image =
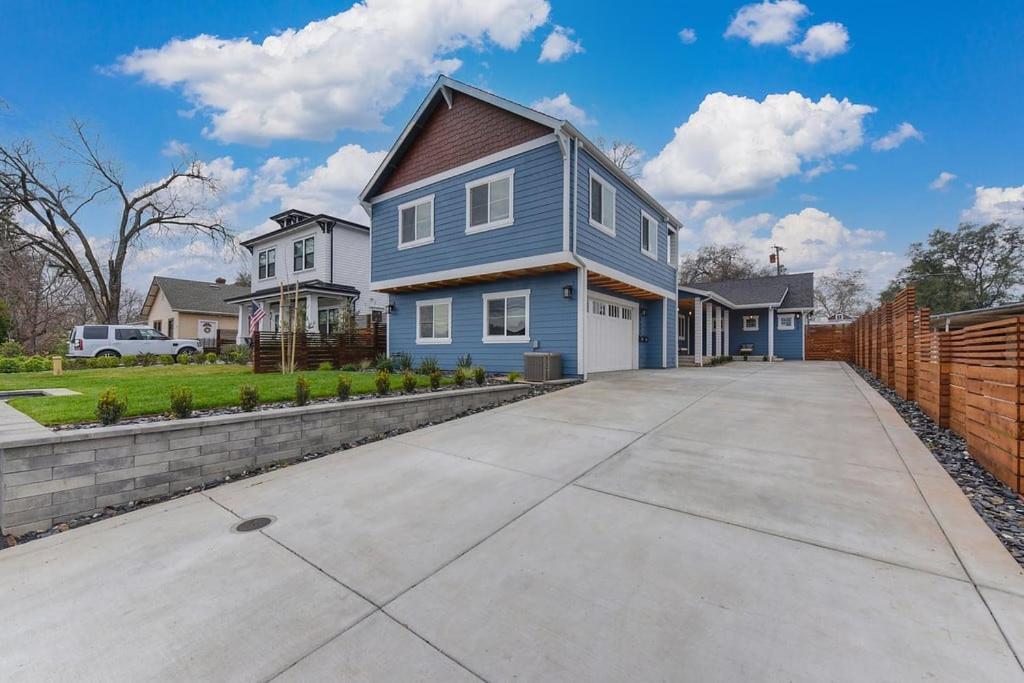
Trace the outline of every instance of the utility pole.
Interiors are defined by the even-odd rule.
[[[769,258],[770,262],[776,265],[777,276],[781,275],[782,268],[781,259],[781,252],[786,250],[784,248],[773,244],[772,248],[774,251]]]

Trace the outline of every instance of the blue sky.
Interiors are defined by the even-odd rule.
[[[629,140],[643,149],[642,180],[689,228],[684,250],[708,241],[741,241],[760,260],[771,242],[782,243],[793,270],[863,267],[878,287],[900,266],[906,247],[935,228],[1020,215],[1024,202],[1024,82],[1024,6],[1009,2],[919,3],[802,1],[633,3],[626,12],[621,3],[550,0],[389,0],[361,5],[308,1],[240,3],[4,1],[5,66],[0,74],[0,137],[45,139],[74,116],[87,122],[138,185],[162,176],[177,153],[194,154],[222,177],[224,213],[239,234],[265,229],[265,218],[287,204],[359,218],[354,196],[440,71],[528,105],[546,101],[556,114],[568,112],[589,136]],[[145,245],[129,281],[142,287],[153,273],[205,278],[238,270],[221,251],[173,243]],[[95,211],[90,228],[99,239],[106,233],[103,211]]]

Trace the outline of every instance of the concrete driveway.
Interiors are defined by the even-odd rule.
[[[176,500],[0,553],[0,680],[214,679],[219,680],[741,680],[1024,680],[1024,578],[1019,567],[972,510],[959,490],[886,402],[841,364],[750,362],[716,368],[608,374],[583,385]],[[263,514],[277,517],[263,532],[231,533],[238,519]]]

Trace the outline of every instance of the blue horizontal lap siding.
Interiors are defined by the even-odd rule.
[[[374,204],[372,211],[372,281],[378,281],[555,252],[563,251],[563,159],[557,141],[486,166]],[[474,234],[466,234],[466,183],[515,168],[513,195],[513,225]],[[399,204],[434,194],[434,243],[402,250],[398,249]]]
[[[776,312],[774,325],[776,326],[775,334],[774,349],[775,356],[790,360],[801,360],[803,357],[802,337],[803,331],[803,315],[794,314],[794,330],[778,330],[778,313]]]
[[[453,369],[459,356],[471,353],[474,364],[495,372],[523,371],[523,353],[534,350],[530,343],[483,343],[483,294],[488,293],[530,289],[530,339],[540,342],[537,351],[562,353],[563,374],[577,375],[577,299],[563,299],[562,288],[567,284],[576,285],[576,271],[559,273],[480,284],[434,289],[415,293],[391,295],[396,311],[389,316],[390,334],[390,350],[392,354],[402,352],[411,354],[417,364],[425,357],[435,357],[443,369]],[[450,298],[452,302],[452,344],[416,344],[416,301]]]
[[[624,273],[643,280],[671,292],[676,286],[676,270],[667,262],[668,242],[668,231],[662,215],[650,206],[581,148],[578,155],[579,161],[577,208],[578,214],[578,253],[585,258],[592,259]],[[590,173],[591,169],[606,182],[616,189],[615,224],[616,233],[614,237],[590,225]],[[658,242],[657,259],[653,259],[641,252],[640,231],[641,208],[658,222]]]
[[[740,346],[747,343],[754,343],[753,356],[762,356],[768,354],[768,332],[767,309],[742,309],[728,312],[729,318],[729,355],[739,355]],[[757,331],[743,332],[743,317],[757,314],[759,323]],[[778,343],[778,334],[776,334],[776,348]]]

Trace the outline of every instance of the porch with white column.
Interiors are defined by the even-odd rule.
[[[730,313],[728,310],[724,310],[724,315],[723,319],[724,323],[724,336],[723,353],[726,355],[731,355],[729,340]]]
[[[716,355],[720,356],[725,355],[725,348],[723,344],[724,338],[724,307],[720,306],[716,306],[717,321],[716,332]]]
[[[774,361],[774,331],[775,327],[774,322],[774,309],[769,306],[767,315],[768,333],[768,353],[769,361]]]
[[[700,366],[703,364],[702,334],[703,303],[700,297],[694,297],[694,329],[692,338],[694,361],[695,365]]]
[[[712,302],[705,302],[705,350],[707,355],[712,358],[715,356],[714,347],[714,306]]]

